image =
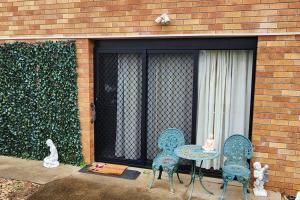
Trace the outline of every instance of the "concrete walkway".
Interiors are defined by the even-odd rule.
[[[98,175],[87,174],[78,172],[79,168],[67,165],[62,165],[55,169],[47,169],[42,166],[42,161],[34,161],[8,157],[0,156],[0,177],[30,181],[42,184],[45,184],[38,192],[31,196],[30,200],[41,200],[45,199],[54,200],[113,200],[117,199],[124,200],[132,200],[136,199],[143,200],[163,200],[172,199],[177,200],[186,199],[187,184],[190,178],[188,175],[181,175],[185,184],[180,184],[174,175],[175,194],[168,193],[168,184],[167,177],[163,175],[162,180],[156,181],[153,189],[149,190],[147,186],[151,177],[150,170],[133,168],[142,172],[137,180],[128,180]],[[204,183],[208,189],[214,192],[214,195],[210,195],[200,188],[200,182],[196,183],[193,195],[193,200],[217,200],[221,192],[220,187],[222,179],[205,178]],[[242,199],[242,187],[236,183],[232,183],[229,187],[225,197],[228,200],[238,200]],[[255,198],[250,194],[252,200],[281,200],[280,193],[269,192],[269,198]]]
[[[41,184],[45,184],[52,181],[64,178],[69,176],[75,172],[77,172],[80,168],[69,165],[61,165],[57,168],[53,169],[48,169],[42,166],[42,162],[40,161],[28,160],[17,158],[12,157],[0,156],[0,177],[25,181],[28,181]]]

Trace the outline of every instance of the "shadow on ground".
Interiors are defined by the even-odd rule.
[[[137,199],[140,200],[165,200],[169,199],[178,200],[183,198],[172,196],[167,196],[150,192],[147,189],[122,186],[113,186],[106,183],[102,184],[76,178],[72,177],[68,177],[63,179],[54,181],[49,183],[45,185],[36,193],[31,196],[28,200],[42,200],[46,199],[57,200],[133,200]]]

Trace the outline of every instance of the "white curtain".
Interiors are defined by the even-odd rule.
[[[186,142],[190,142],[192,123],[192,112],[193,78],[193,64],[194,66],[193,56],[189,54],[150,54],[148,64],[148,91],[147,114],[147,159],[153,159],[159,152],[157,141],[160,133],[167,128],[177,128],[182,130],[185,134]]]
[[[234,134],[242,134],[248,137],[249,131],[249,118],[250,112],[251,90],[252,71],[253,59],[253,52],[246,50],[208,50],[199,52],[198,95],[197,120],[197,144],[204,145],[206,140],[210,134],[213,134],[215,142],[215,147],[220,153],[220,157],[210,161],[205,161],[202,167],[208,169],[212,167],[215,169],[219,169],[222,165],[224,159],[222,150],[225,139]]]
[[[127,159],[136,159],[140,158],[141,154],[141,112],[142,78],[142,61],[141,57],[137,54],[118,54],[118,73],[117,96],[117,126],[116,135],[115,152],[115,156],[120,157]]]

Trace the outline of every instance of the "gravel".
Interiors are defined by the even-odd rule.
[[[18,181],[20,180],[6,179],[0,178],[0,199],[3,200],[23,200],[27,199],[30,195],[36,192],[37,192],[40,187],[40,185],[35,183],[30,182]]]

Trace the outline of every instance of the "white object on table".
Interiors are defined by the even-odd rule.
[[[214,144],[215,142],[214,141],[213,134],[209,134],[209,136],[207,140],[206,141],[205,145],[203,147],[204,150],[209,151],[214,151],[215,149],[214,148]]]

